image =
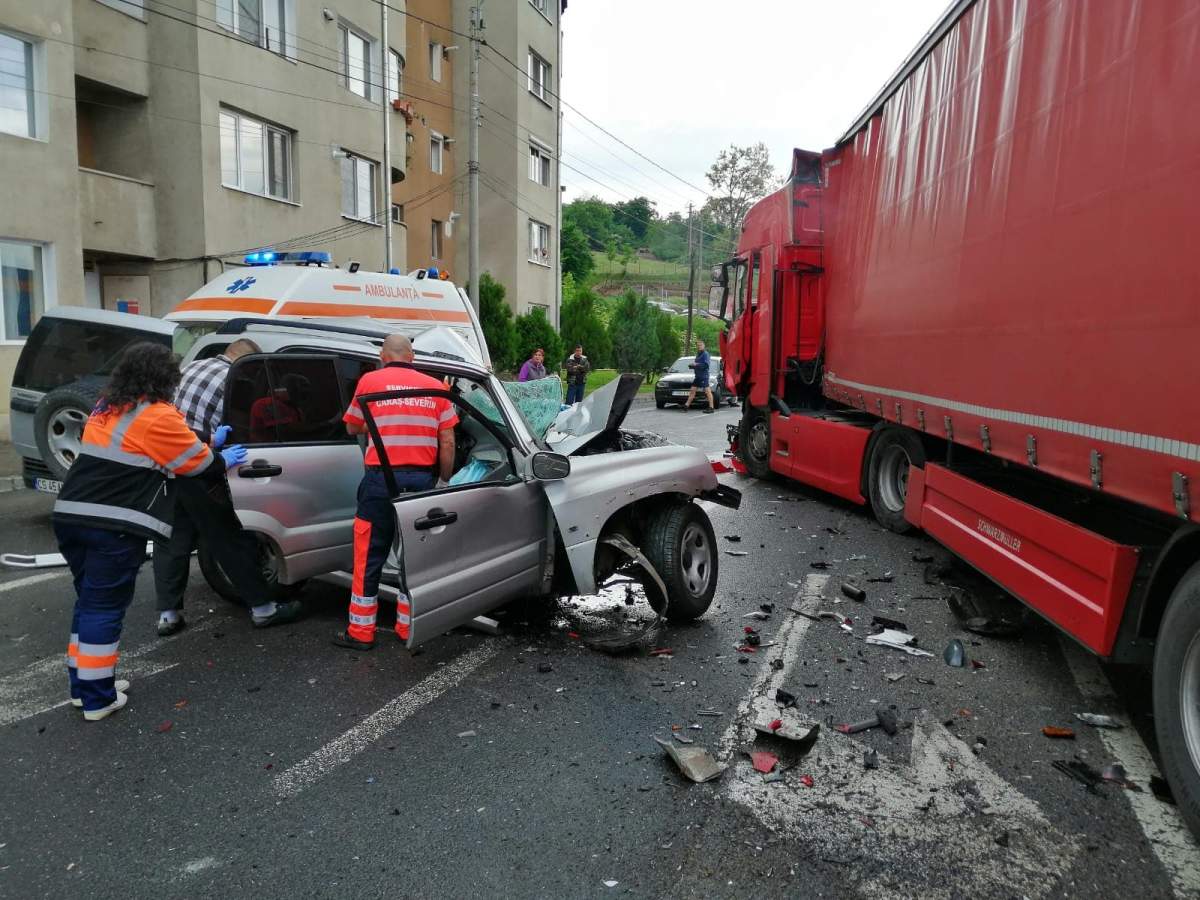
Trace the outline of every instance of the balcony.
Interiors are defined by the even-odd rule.
[[[156,256],[156,226],[154,185],[147,181],[86,168],[79,168],[79,195],[82,245],[85,250],[101,251],[128,256],[151,258]]]

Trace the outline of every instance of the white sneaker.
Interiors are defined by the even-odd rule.
[[[115,690],[119,693],[128,691],[130,687],[130,681],[123,679],[116,679],[114,684]],[[71,698],[71,705],[77,708],[82,708],[82,700],[75,698]]]
[[[122,708],[126,705],[128,698],[126,694],[122,692],[118,692],[115,701],[107,706],[98,710],[84,711],[84,716],[87,721],[97,721],[105,718],[112,713]]]

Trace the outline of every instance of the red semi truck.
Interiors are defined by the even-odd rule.
[[[869,507],[893,531],[922,529],[1104,659],[1153,664],[1155,714],[1162,764],[1190,826],[1200,834],[1200,271],[1200,4],[1190,0],[1126,0],[1122,2],[963,0],[955,2],[832,150],[795,153],[788,183],[749,210],[734,259],[714,270],[713,299],[727,325],[720,344],[728,387],[744,399],[743,418],[731,438],[751,475],[784,475]]]

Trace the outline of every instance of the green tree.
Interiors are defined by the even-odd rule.
[[[646,299],[629,290],[620,297],[609,324],[609,334],[612,346],[612,360],[615,368],[623,372],[649,373],[657,369],[661,348],[655,317],[657,310],[650,306]]]
[[[607,239],[605,247],[605,254],[610,264],[610,270],[618,255],[618,248],[616,239],[610,235]]]
[[[563,274],[572,276],[578,281],[583,281],[592,271],[594,264],[594,259],[590,251],[587,237],[577,225],[571,222],[566,222],[562,230],[560,250]]]
[[[578,285],[568,276],[563,279],[563,301],[560,317],[560,333],[564,355],[570,352],[577,343],[582,345],[594,369],[610,365],[611,351],[611,340],[598,314],[598,296],[585,286]]]
[[[623,278],[627,276],[628,267],[634,256],[634,248],[628,243],[623,243],[620,248],[619,253],[619,259],[622,269],[621,274]]]
[[[658,343],[658,354],[653,367],[647,370],[647,378],[652,378],[655,372],[660,369],[669,366],[681,355],[680,350],[682,342],[673,325],[673,320],[679,317],[664,312],[660,310],[653,310],[656,314],[655,332]]]
[[[705,204],[704,211],[717,221],[728,234],[739,234],[742,222],[753,203],[775,189],[780,181],[771,164],[768,150],[763,142],[746,147],[732,146],[720,152],[717,159],[705,175],[714,193]]]
[[[518,365],[530,357],[535,350],[540,348],[544,350],[546,363],[549,372],[555,372],[565,356],[561,340],[546,316],[546,311],[536,306],[525,314],[517,317],[515,321],[516,343],[516,361]]]
[[[489,272],[480,276],[480,320],[491,358],[494,372],[507,372],[512,370],[516,354],[516,336],[512,312],[505,299],[505,287],[493,279]]]
[[[645,246],[647,233],[656,219],[657,215],[652,202],[646,196],[639,196],[628,201],[616,203],[613,208],[613,216],[614,222],[627,228],[639,246]]]
[[[592,246],[604,246],[613,232],[614,224],[613,207],[597,197],[579,198],[563,207],[564,228],[569,224],[576,225],[591,242]]]

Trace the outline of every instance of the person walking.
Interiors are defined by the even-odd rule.
[[[57,541],[73,577],[76,594],[67,659],[71,701],[89,722],[102,719],[126,705],[129,682],[115,678],[123,619],[134,592],[136,575],[146,555],[146,540],[162,541],[171,538],[172,505],[166,491],[167,477],[194,482],[222,476],[225,468],[245,462],[246,450],[238,444],[221,449],[219,439],[212,447],[200,441],[171,402],[180,377],[177,358],[163,345],[140,341],[124,351],[82,433],[80,450],[67,475],[53,509],[52,522]]]
[[[543,349],[537,348],[533,353],[529,359],[525,361],[520,370],[518,378],[518,382],[523,382],[542,379],[548,376],[544,363],[545,354]]]
[[[369,402],[396,484],[402,493],[429,491],[435,484],[435,474],[447,482],[453,473],[455,450],[454,428],[458,422],[454,404],[444,397],[416,396]],[[364,652],[374,648],[379,583],[385,563],[396,538],[395,510],[374,440],[368,439],[364,474],[359,486],[353,540],[353,569],[348,627],[333,637],[335,645]],[[445,392],[444,383],[411,367],[414,356],[409,338],[395,333],[386,338],[380,352],[383,368],[362,375],[343,419],[350,434],[366,434],[368,429],[358,397],[375,393],[420,389]],[[401,592],[397,601],[395,632],[401,640],[408,640],[411,621],[410,599]]]
[[[708,406],[703,412],[710,413],[716,412],[713,394],[710,385],[710,355],[703,340],[696,340],[697,353],[693,362],[688,365],[694,370],[694,378],[687,399],[682,407],[684,411],[689,410],[697,392],[697,389],[702,387],[708,402]]]
[[[169,542],[157,546],[153,559],[159,636],[170,636],[186,627],[182,604],[189,577],[191,552],[202,542],[236,590],[249,612],[253,626],[261,628],[292,622],[300,616],[303,607],[298,599],[279,603],[268,599],[269,587],[259,560],[259,546],[255,536],[244,530],[236,514],[227,481],[223,475],[210,480],[174,479],[168,486],[168,497],[175,507],[173,531]],[[192,362],[184,368],[174,400],[186,423],[202,441],[225,440],[230,426],[219,426],[223,413],[226,381],[233,361],[248,354],[261,352],[257,344],[247,338],[233,341],[220,356]]]
[[[584,391],[591,364],[583,353],[582,345],[577,344],[574,349],[573,354],[567,358],[565,365],[567,376],[567,393],[565,402],[569,405],[581,402],[584,396]]]

